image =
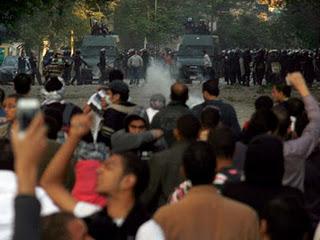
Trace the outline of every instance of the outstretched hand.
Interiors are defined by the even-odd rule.
[[[290,85],[292,85],[302,96],[306,96],[310,94],[310,93],[306,84],[305,80],[303,76],[300,72],[294,72],[292,73],[288,73],[286,77],[286,79]]]

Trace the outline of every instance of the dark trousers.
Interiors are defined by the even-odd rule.
[[[34,69],[31,75],[32,79],[32,85],[35,85],[35,79],[37,79],[38,84],[41,85],[42,85],[41,75],[39,71],[37,70],[39,69],[35,69],[35,71]]]
[[[75,70],[75,75],[72,80],[71,83],[72,84],[74,84],[75,80],[79,86],[80,85],[82,84],[81,76],[81,72],[79,67],[79,70],[77,67]]]

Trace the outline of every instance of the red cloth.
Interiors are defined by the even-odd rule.
[[[100,195],[96,192],[97,176],[97,170],[101,165],[100,161],[96,160],[79,160],[75,166],[75,184],[72,191],[72,196],[79,201],[82,201],[98,205],[102,207],[106,206],[106,198]]]

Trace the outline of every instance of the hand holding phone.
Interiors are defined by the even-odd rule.
[[[19,100],[17,104],[17,120],[19,124],[19,137],[23,138],[25,136],[25,132],[26,130],[29,126],[35,116],[40,110],[40,103],[38,99],[32,98],[23,98]]]

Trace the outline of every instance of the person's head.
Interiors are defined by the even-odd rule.
[[[183,168],[186,178],[191,181],[193,186],[200,185],[211,184],[213,180],[215,175],[216,163],[216,158],[214,149],[209,143],[203,142],[194,142],[187,148],[183,155]]]
[[[30,75],[22,73],[21,73],[17,75],[16,75],[13,81],[14,85],[15,92],[20,95],[28,95],[31,89],[32,79]]]
[[[137,199],[145,189],[147,187],[149,179],[149,170],[145,162],[139,159],[137,155],[131,152],[125,152],[123,153],[115,153],[111,155],[108,159],[104,161],[103,165],[98,169],[98,173],[97,192],[104,195],[108,196],[112,196],[124,193],[130,194]]]
[[[274,107],[273,107],[272,111],[276,116],[278,120],[278,124],[276,129],[274,132],[274,134],[283,139],[285,139],[288,137],[289,129],[291,121],[290,120],[290,116],[288,111],[284,106],[278,105]]]
[[[244,167],[246,182],[251,184],[267,186],[277,186],[282,185],[282,180],[284,172],[284,164],[283,145],[282,140],[274,136],[270,135],[260,135],[255,138],[249,143],[247,151],[246,156]]]
[[[206,50],[203,50],[203,53],[204,55],[208,53],[207,52]]]
[[[255,137],[262,134],[273,133],[277,128],[278,124],[278,120],[276,116],[273,112],[273,111],[266,109],[260,109],[255,112],[252,116],[249,122],[248,127],[243,133],[243,135],[244,143],[247,144]]]
[[[8,139],[2,138],[4,139],[0,139],[0,170],[7,170],[14,171],[14,157],[11,146],[10,140]]]
[[[0,107],[2,107],[3,103],[4,100],[6,95],[5,94],[4,90],[1,88],[0,89]]]
[[[294,97],[295,98],[290,98],[287,102],[287,106],[288,112],[290,116],[299,117],[305,110],[303,101],[301,99]]]
[[[41,218],[41,239],[52,240],[92,240],[93,238],[89,235],[87,227],[84,221],[75,217],[75,216],[70,213],[62,212],[58,212],[60,213],[55,213],[51,215],[47,216]]]
[[[178,141],[181,140],[193,141],[197,139],[199,132],[201,127],[200,122],[193,114],[188,114],[181,116],[177,121],[177,126],[174,130],[174,133],[175,137]]]
[[[124,82],[120,80],[116,80],[112,82],[111,82],[107,91],[107,95],[109,96],[111,102],[115,104],[119,104],[128,100],[129,96],[129,89],[128,85]]]
[[[111,82],[117,80],[123,81],[124,80],[124,76],[121,70],[114,69],[110,71],[109,74],[109,82]]]
[[[202,90],[203,98],[206,100],[212,100],[210,99],[214,98],[218,97],[220,92],[219,87],[217,83],[217,81],[213,80],[209,80],[205,82],[204,82],[202,86]]]
[[[17,107],[17,103],[20,97],[19,95],[15,94],[11,94],[6,97],[3,103],[3,107],[6,114],[6,117],[7,121],[12,122],[15,120],[16,116]]]
[[[189,97],[189,92],[188,88],[185,84],[179,83],[174,83],[171,87],[170,100],[180,102],[185,104]]]
[[[233,132],[229,127],[225,126],[220,126],[211,130],[209,133],[208,142],[213,145],[216,154],[217,160],[220,159],[225,159],[232,160],[233,155],[235,150],[236,139]]]
[[[149,124],[148,117],[143,107],[137,106],[139,107],[135,107],[134,111],[126,117],[124,121],[125,129],[126,131],[130,133],[137,134],[143,132],[149,128]]]
[[[287,85],[284,83],[281,83],[273,85],[272,90],[272,96],[275,102],[279,102],[280,103],[290,98],[291,94],[291,87]]]
[[[208,106],[204,108],[201,113],[200,120],[202,128],[208,129],[212,129],[216,127],[218,124],[220,120],[220,113],[219,109],[218,109],[213,106]]]
[[[48,80],[44,86],[44,88],[47,92],[51,92],[58,91],[62,89],[64,84],[63,84],[62,80],[61,80],[57,77],[52,77],[48,79]]]
[[[256,110],[265,109],[270,110],[273,106],[273,100],[268,96],[261,96],[257,98],[255,102],[255,108]]]
[[[261,218],[260,226],[261,240],[281,240],[285,239],[296,240],[301,240],[306,239],[307,234],[310,229],[310,220],[307,212],[300,200],[292,196],[280,196],[273,199],[268,203],[263,211]]]
[[[56,140],[58,135],[58,132],[62,129],[63,125],[62,119],[63,119],[61,112],[60,112],[54,108],[49,108],[51,107],[47,108],[43,111],[44,113],[44,117],[45,123],[48,129],[47,134],[48,138],[54,140]]]
[[[161,94],[155,94],[151,96],[150,101],[150,107],[155,110],[159,110],[165,107],[166,105],[166,98]]]

